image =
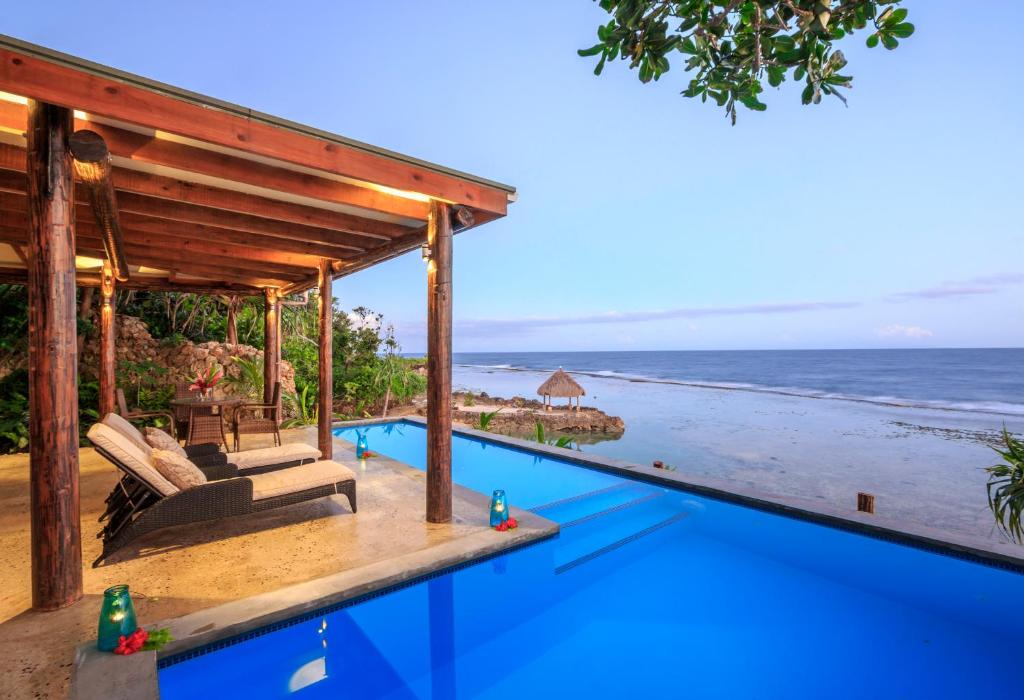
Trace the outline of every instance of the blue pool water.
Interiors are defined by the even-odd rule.
[[[485,493],[504,487],[513,505],[529,508],[563,525],[559,537],[162,668],[160,682],[162,698],[503,698],[925,698],[1024,697],[1015,669],[1020,635],[1024,628],[1024,575],[592,471],[562,461],[455,435],[452,474],[458,483]],[[371,449],[423,469],[426,432],[418,425],[403,422],[366,428]],[[337,432],[354,443],[353,430]]]

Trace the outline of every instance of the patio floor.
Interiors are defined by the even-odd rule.
[[[115,469],[91,449],[80,450],[82,531],[85,568],[83,601],[52,614],[31,612],[27,453],[0,457],[0,697],[67,697],[75,645],[94,637],[102,591],[112,584],[129,583],[140,622],[147,625],[407,554],[438,549],[451,553],[453,544],[464,543],[467,557],[480,548],[480,533],[486,533],[484,497],[455,487],[453,523],[441,525],[425,523],[425,473],[384,457],[358,462],[349,443],[335,440],[334,457],[357,473],[359,512],[352,516],[345,496],[335,496],[246,518],[174,528],[145,538],[139,546],[120,551],[106,564],[93,570],[89,565],[100,552],[97,521],[103,501],[116,481]],[[282,431],[283,441],[316,444],[316,428]],[[246,448],[265,446],[255,437],[244,444]]]

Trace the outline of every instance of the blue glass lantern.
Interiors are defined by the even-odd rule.
[[[356,445],[356,455],[357,459],[361,459],[364,457],[364,453],[368,451],[368,442],[364,433],[357,432],[358,437]]]
[[[498,489],[493,491],[490,507],[490,515],[489,522],[491,527],[495,527],[508,520],[509,516],[507,499],[504,490]]]
[[[135,632],[138,627],[133,604],[127,585],[122,584],[110,587],[104,591],[102,604],[99,617],[97,647],[100,651],[111,652],[117,647],[121,636],[128,636]]]

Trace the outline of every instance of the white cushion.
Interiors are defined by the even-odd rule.
[[[169,450],[154,449],[151,457],[153,465],[158,472],[174,485],[180,489],[184,490],[207,482],[205,474],[194,464],[189,460],[173,451]]]
[[[151,450],[142,433],[132,424],[127,420],[118,414],[114,413],[108,413],[101,422],[116,430],[137,445],[148,456]]]
[[[318,460],[321,456],[321,451],[309,445],[298,443],[289,443],[281,446],[235,452],[227,455],[228,461],[234,464],[241,470],[300,460]]]
[[[88,438],[98,447],[109,453],[112,457],[132,470],[140,478],[162,495],[167,496],[177,493],[179,489],[157,472],[151,464],[148,457],[136,443],[109,426],[102,423],[95,423],[87,433]]]
[[[153,427],[147,427],[145,430],[145,441],[155,450],[164,450],[172,452],[180,457],[187,459],[188,457],[187,453],[175,439],[164,431]]]
[[[343,481],[356,479],[354,472],[337,462],[324,460],[309,464],[246,477],[253,481],[253,500],[255,501],[298,492]]]

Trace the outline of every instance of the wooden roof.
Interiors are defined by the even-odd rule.
[[[125,286],[150,289],[250,293],[272,286],[290,294],[316,285],[318,261],[329,258],[336,277],[350,274],[418,247],[423,242],[430,199],[436,199],[467,208],[476,226],[506,215],[507,204],[515,199],[515,188],[119,71],[0,35],[0,282],[24,279],[24,247],[27,237],[25,128],[29,98],[75,110],[75,128],[96,131],[108,145],[113,166],[112,175],[131,278]],[[105,256],[102,237],[83,191],[76,195],[76,238],[80,284],[92,284]]]

